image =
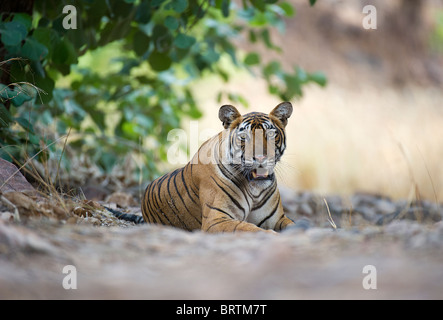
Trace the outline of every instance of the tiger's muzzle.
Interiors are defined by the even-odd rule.
[[[272,180],[274,176],[273,170],[274,166],[273,160],[264,155],[255,155],[252,159],[252,165],[248,169],[249,172],[247,176],[249,180]]]

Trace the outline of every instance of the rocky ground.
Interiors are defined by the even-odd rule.
[[[287,216],[298,221],[299,226],[278,235],[238,233],[237,234],[206,234],[201,232],[185,232],[177,229],[148,225],[136,226],[113,218],[108,212],[101,210],[100,204],[117,206],[134,213],[139,213],[137,192],[115,193],[80,182],[85,197],[59,196],[55,191],[41,195],[18,175],[10,178],[16,169],[0,165],[0,299],[443,299],[443,205],[427,201],[395,200],[375,194],[357,193],[347,197],[328,196],[282,189],[282,199]],[[280,38],[285,54],[282,59],[292,66],[292,63],[303,66],[308,71],[323,70],[327,74],[332,89],[309,105],[314,110],[323,104],[339,114],[321,123],[315,113],[309,125],[317,135],[320,126],[324,126],[325,143],[329,146],[333,129],[329,122],[337,122],[345,136],[367,137],[366,131],[359,135],[349,129],[351,123],[361,123],[346,117],[343,127],[337,120],[342,110],[332,103],[344,100],[355,110],[355,105],[369,99],[372,91],[365,95],[356,90],[357,84],[366,89],[375,83],[381,83],[380,95],[393,84],[398,85],[408,80],[428,85],[434,81],[441,85],[441,56],[424,52],[408,19],[402,20],[395,7],[392,11],[383,10],[384,1],[375,1],[379,13],[380,28],[374,33],[361,29],[361,3],[330,1],[319,2],[312,9],[305,0],[297,1],[297,20],[288,21],[288,32]],[[386,100],[374,131],[385,123],[379,122],[394,100],[376,96],[377,105]],[[240,91],[252,101],[254,98],[262,104],[264,96],[257,93],[256,81],[253,84],[249,95],[245,90]],[[325,168],[336,175],[333,164],[346,160],[339,155],[332,159],[330,154],[324,157],[329,164]],[[440,141],[428,125],[427,130],[421,130],[423,118],[419,118],[420,130],[427,134],[425,142]],[[381,140],[359,140],[358,146],[379,145]],[[437,172],[441,168],[438,152],[430,172]],[[404,129],[415,134],[419,131],[409,127],[407,122]],[[426,184],[429,185],[429,171],[423,175]],[[312,146],[309,132],[302,132]],[[350,146],[336,139],[334,145]],[[418,145],[413,139],[410,147],[415,150]],[[433,152],[439,148],[438,144],[429,146]],[[84,169],[83,165],[71,165],[79,170]],[[403,112],[395,120],[404,121]],[[387,149],[397,148],[398,140]],[[76,283],[76,289],[64,289]],[[347,156],[353,151],[344,147]],[[304,167],[299,171],[313,173]],[[93,176],[94,172],[86,172],[86,176]],[[75,266],[75,272],[65,266]],[[297,149],[298,154],[304,154],[302,149]],[[352,156],[349,161],[357,162]],[[423,167],[423,160],[417,162]]]
[[[297,227],[277,235],[243,233],[214,235],[151,225],[136,226],[116,219],[91,201],[66,202],[66,215],[56,213],[63,205],[57,205],[51,200],[10,192],[2,194],[0,228],[0,299],[7,299],[117,299],[308,299],[315,298],[338,299],[347,298],[354,299],[443,298],[443,208],[431,202],[394,201],[390,199],[370,194],[357,194],[347,198],[332,196],[324,198],[314,194],[283,189],[281,193],[287,215],[299,222]],[[107,204],[112,205],[120,201],[132,203],[131,195],[119,193],[108,199]],[[68,269],[63,273],[65,266],[75,266],[75,271]],[[64,289],[68,285],[76,284],[76,289]],[[132,207],[128,211],[138,213],[138,207]]]

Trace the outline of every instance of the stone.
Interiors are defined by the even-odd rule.
[[[34,188],[26,179],[17,168],[11,163],[5,160],[0,158],[0,192],[4,193],[11,192],[24,192],[33,195],[37,195],[37,191]]]

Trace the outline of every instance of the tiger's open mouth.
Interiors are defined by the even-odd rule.
[[[272,175],[267,168],[263,168],[259,167],[259,168],[254,169],[250,172],[249,177],[250,180],[262,180],[271,179],[272,177]]]

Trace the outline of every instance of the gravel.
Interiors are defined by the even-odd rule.
[[[187,232],[172,228],[153,225],[136,226],[121,222],[100,211],[66,220],[32,217],[19,223],[10,221],[4,206],[0,221],[0,299],[20,298],[63,299],[92,298],[115,299],[313,299],[420,299],[443,298],[443,226],[441,205],[426,201],[415,202],[391,199],[377,195],[358,193],[349,197],[329,196],[324,197],[311,193],[282,189],[282,200],[288,216],[297,221],[297,225],[277,235],[244,233],[211,235],[200,232]],[[74,265],[77,277],[77,289],[63,289],[63,279],[69,275],[62,273],[66,265]],[[368,274],[362,273],[368,265],[375,267],[377,289],[364,289],[363,282]],[[337,227],[333,229],[331,219]]]

